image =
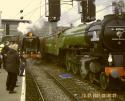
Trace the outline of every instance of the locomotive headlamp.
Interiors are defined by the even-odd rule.
[[[113,55],[109,54],[108,61],[110,63],[114,62],[113,61],[112,56]]]

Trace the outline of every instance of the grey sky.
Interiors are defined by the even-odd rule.
[[[41,4],[41,15],[44,15],[45,12],[44,7],[44,1],[46,0],[0,0],[0,11],[1,9],[3,13],[2,14],[2,18],[19,18],[21,16],[20,12],[19,14],[20,9],[24,9],[23,15],[25,19],[30,19],[34,21],[35,20],[39,18],[40,16],[40,2]],[[110,5],[112,0],[96,0],[97,8],[98,9],[105,7],[106,5]],[[65,11],[66,12],[73,6],[66,5],[62,5],[62,15]],[[75,14],[77,14],[77,10],[75,8],[75,10],[73,9]],[[74,3],[74,7],[76,5],[75,1]],[[72,12],[71,16],[72,16],[72,14],[74,15],[72,10],[71,13]],[[69,14],[66,14],[70,16],[70,13],[70,12],[68,12]],[[70,17],[71,18],[73,17]]]
[[[45,0],[0,0],[0,10],[2,10],[2,18],[13,19],[18,19],[21,17],[19,16],[24,16],[24,19],[30,20],[34,22],[38,22],[34,25],[36,25],[40,27],[42,23],[37,21],[40,17],[41,14],[42,21],[47,21],[47,18],[45,16]],[[61,19],[58,23],[58,25],[62,25],[64,26],[68,25],[69,26],[72,22],[75,25],[77,25],[81,23],[80,20],[80,14],[78,14],[78,11],[77,2],[74,2],[73,8],[71,5],[61,5],[61,9],[62,13],[61,15]],[[96,0],[96,11],[97,9],[96,18],[98,19],[102,19],[104,15],[109,14],[111,13],[112,7],[107,8],[103,10],[102,9],[106,7],[107,6],[111,5],[113,0]],[[22,9],[25,11],[21,14],[18,12]],[[101,9],[103,11],[100,11]],[[27,26],[26,23],[25,25]]]

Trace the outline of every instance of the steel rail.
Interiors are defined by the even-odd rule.
[[[40,88],[37,82],[37,81],[34,76],[32,72],[30,70],[30,73],[36,86],[38,91],[40,95],[41,100],[44,101],[45,101],[45,100],[42,93]]]
[[[48,76],[52,78],[55,82],[56,84],[62,88],[65,93],[67,93],[67,95],[69,95],[72,100],[73,101],[81,101],[73,95],[70,91],[66,89],[67,88],[63,86],[59,81],[60,80],[58,80],[52,75],[48,72],[49,71],[44,70]]]

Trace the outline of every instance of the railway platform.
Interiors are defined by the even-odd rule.
[[[0,69],[0,101],[25,101],[25,87],[26,89],[25,80],[25,76],[21,77],[18,77],[18,79],[17,84],[19,86],[14,89],[16,92],[16,93],[9,94],[9,91],[6,90],[6,85],[7,73],[4,69]]]

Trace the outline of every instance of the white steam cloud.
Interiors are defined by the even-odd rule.
[[[18,31],[23,33],[24,34],[28,33],[28,32],[32,30],[30,29],[34,26],[32,24],[26,23],[22,23],[22,22],[18,24],[18,28],[17,29]]]
[[[41,29],[44,23],[42,22],[44,22],[43,19],[39,19],[35,22],[29,23],[22,23],[22,22],[18,24],[17,30],[20,32],[22,32],[24,34],[28,33],[28,32],[37,30]]]

